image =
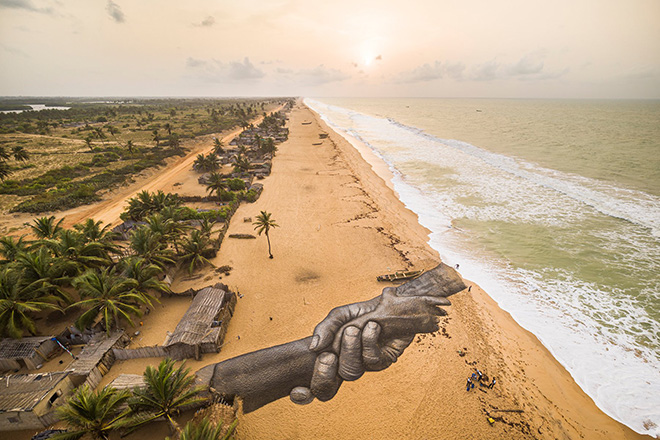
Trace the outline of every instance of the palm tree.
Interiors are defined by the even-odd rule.
[[[141,316],[139,305],[145,303],[149,304],[148,298],[134,291],[138,281],[117,275],[114,268],[107,268],[101,271],[90,269],[82,275],[74,279],[73,284],[83,299],[68,307],[77,307],[88,308],[76,321],[75,325],[78,329],[82,330],[90,326],[99,318],[103,323],[107,333],[111,332],[112,324],[119,328],[119,322],[123,317],[133,326],[132,316]]]
[[[171,136],[172,132],[172,128],[173,128],[171,124],[170,123],[166,123],[164,126],[165,130],[169,133],[167,134]]]
[[[17,256],[22,252],[27,252],[27,245],[24,240],[24,236],[19,237],[16,241],[13,236],[4,236],[0,238],[0,253],[6,260],[0,260],[0,264],[4,264],[9,263],[15,261]]]
[[[59,232],[55,240],[43,240],[43,245],[50,249],[56,257],[72,263],[77,268],[76,273],[71,275],[76,275],[89,268],[106,266],[112,263],[107,246],[115,246],[86,240],[82,234],[76,231],[66,229]]]
[[[0,273],[0,335],[19,338],[23,335],[23,331],[26,330],[33,335],[37,333],[36,326],[31,314],[50,309],[55,310],[60,308],[54,303],[57,299],[49,295],[44,295],[39,281],[29,283],[22,279],[20,272],[12,268],[4,268]]]
[[[152,138],[155,143],[157,148],[159,146],[160,138],[159,134],[157,129],[156,129],[152,131],[153,136]]]
[[[33,224],[29,225],[33,232],[38,238],[45,239],[54,239],[58,233],[62,230],[61,224],[64,219],[60,219],[59,221],[55,222],[55,216],[48,217],[43,217],[34,219]]]
[[[5,160],[1,159],[0,160],[0,180],[4,181],[12,172],[12,171],[11,167],[7,164]]]
[[[149,263],[141,257],[132,257],[124,260],[119,265],[123,268],[122,275],[137,282],[135,287],[135,291],[141,294],[148,294],[149,291],[157,291],[163,293],[171,293],[169,286],[164,282],[157,278],[162,274],[162,270],[159,266]]]
[[[227,184],[223,176],[217,172],[213,172],[207,177],[207,181],[206,185],[207,187],[207,191],[211,195],[215,192],[218,197],[220,198],[227,188]]]
[[[87,147],[93,152],[93,147],[92,140],[91,136],[87,136],[84,140]]]
[[[104,388],[98,391],[93,391],[86,385],[82,385],[66,403],[57,409],[57,413],[62,421],[67,425],[68,431],[49,437],[54,440],[77,440],[87,435],[96,440],[108,440],[110,432],[125,426],[127,411],[122,411],[123,406],[129,399],[131,394],[129,390],[119,391],[112,387]]]
[[[133,231],[130,237],[130,246],[137,255],[143,258],[150,264],[154,264],[164,269],[167,264],[174,264],[174,254],[162,240],[160,235],[153,232],[148,228],[143,226]]]
[[[147,366],[144,376],[145,386],[134,390],[133,396],[128,403],[131,410],[136,416],[136,427],[162,417],[166,419],[173,433],[179,431],[178,423],[174,420],[174,415],[184,408],[188,406],[204,402],[204,398],[197,397],[203,387],[193,387],[194,376],[190,374],[190,369],[185,368],[185,362],[176,369],[174,360],[167,358],[160,363],[157,369],[151,366]]]
[[[101,127],[96,127],[93,129],[96,137],[100,140],[105,147],[105,140],[107,137],[103,131]]]
[[[179,148],[181,146],[181,142],[179,136],[175,133],[170,135],[168,139],[169,145],[170,148],[175,149]]]
[[[214,146],[213,153],[216,155],[220,155],[224,154],[224,151],[223,146],[224,148],[223,142],[219,139],[218,138],[214,138]]]
[[[256,220],[257,221],[253,222],[254,228],[258,233],[258,235],[265,233],[268,242],[268,246],[269,258],[272,259],[271,246],[269,236],[269,232],[271,228],[275,227],[279,227],[271,217],[272,214],[265,211],[261,211],[259,215],[256,216]]]
[[[29,160],[29,154],[25,149],[23,146],[14,146],[12,149],[12,154],[15,160],[17,161],[21,161],[25,162],[25,161]]]
[[[200,230],[193,230],[190,236],[185,239],[181,244],[180,258],[181,264],[187,266],[189,274],[192,274],[196,268],[206,265],[214,266],[212,262],[207,257],[211,257],[215,250],[212,245],[208,236],[204,235]]]
[[[199,154],[196,158],[195,162],[193,163],[193,167],[196,171],[209,172],[218,170],[220,167],[220,161],[218,157],[213,153],[209,153],[209,155]]]
[[[135,146],[132,140],[128,140],[126,144],[126,149],[127,147],[128,152],[132,154],[134,151]]]
[[[71,303],[71,298],[68,293],[59,287],[70,283],[70,276],[75,274],[78,269],[76,265],[70,261],[58,258],[54,258],[46,247],[43,246],[34,251],[26,252],[22,252],[16,255],[16,260],[14,267],[20,271],[22,282],[29,284],[35,283],[44,294],[55,297],[60,301],[67,304]]]
[[[228,440],[233,439],[232,433],[233,434],[238,423],[237,419],[232,423],[223,435],[223,425],[222,421],[216,425],[211,424],[207,418],[205,418],[199,423],[188,422],[181,431],[177,440]],[[171,440],[168,436],[165,440]]]
[[[238,155],[234,160],[234,171],[237,172],[247,172],[251,168],[251,164],[250,160],[246,157],[242,155]]]

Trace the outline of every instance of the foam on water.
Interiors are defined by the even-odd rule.
[[[660,436],[660,324],[648,312],[659,304],[657,275],[660,271],[660,248],[657,237],[660,230],[660,199],[648,194],[545,168],[517,159],[493,153],[461,141],[441,139],[390,119],[373,116],[307,99],[305,103],[320,114],[327,123],[351,142],[362,142],[388,164],[394,176],[393,184],[401,200],[418,215],[421,224],[431,230],[430,244],[448,264],[460,263],[463,276],[478,283],[525,328],[534,333],[604,412],[638,432],[654,436]],[[470,228],[480,228],[498,235],[528,230],[539,234],[537,243],[533,233],[528,247],[545,250],[544,235],[552,237],[552,249],[548,249],[548,260],[555,256],[557,262],[522,264],[526,258],[508,258],[502,243],[474,242]],[[645,281],[633,286],[613,281],[607,285],[608,272],[620,272]],[[603,249],[612,261],[602,261],[595,250]],[[572,252],[582,254],[569,257],[565,265],[559,257]],[[583,260],[585,268],[573,268],[570,263]]]

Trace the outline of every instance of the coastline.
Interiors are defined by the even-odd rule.
[[[298,407],[284,399],[240,418],[239,439],[272,437],[275,432],[279,438],[394,438],[465,438],[467,427],[474,438],[646,438],[602,413],[535,336],[523,329],[481,289],[472,283],[472,290],[454,295],[441,335],[420,335],[399,362],[386,371],[368,374],[358,381],[344,384],[333,401]],[[264,196],[257,203],[239,207],[237,219],[268,209],[283,227],[273,231],[275,261],[259,263],[259,240],[249,243],[225,242],[218,258],[237,268],[225,282],[245,294],[229,328],[228,343],[218,360],[308,335],[315,324],[334,306],[375,297],[383,287],[372,281],[377,272],[412,266],[419,267],[439,261],[438,254],[427,245],[428,233],[355,147],[327,126],[316,113],[298,104],[290,119],[291,135],[274,160],[273,174],[265,182]],[[499,380],[494,390],[466,393],[463,384],[475,367]],[[232,222],[231,233],[250,231],[250,225]],[[314,146],[321,131],[330,134],[321,146]],[[297,239],[309,241],[312,236],[314,247],[288,241]],[[497,420],[492,427],[487,421],[486,410]],[[498,412],[493,409],[517,409],[525,412]],[[351,255],[355,257],[355,265],[345,264]],[[341,222],[342,214],[358,213]],[[459,349],[468,352],[463,358],[456,353]],[[284,211],[298,211],[294,216],[284,215]],[[264,266],[274,270],[263,274]],[[338,260],[336,253],[348,256]],[[282,327],[272,324],[284,320]],[[301,126],[303,120],[313,124]]]

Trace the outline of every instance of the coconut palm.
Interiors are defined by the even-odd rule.
[[[251,162],[246,156],[240,155],[234,158],[234,172],[240,173],[243,172],[248,172],[251,167]]]
[[[62,230],[61,224],[64,219],[60,219],[59,221],[55,222],[55,216],[46,217],[44,216],[33,220],[33,224],[29,225],[32,231],[38,238],[47,239],[54,239],[58,233]]]
[[[27,244],[24,240],[24,236],[22,236],[17,239],[11,236],[4,236],[0,238],[0,253],[4,258],[4,260],[0,260],[0,264],[4,264],[9,263],[15,261],[17,256],[22,252],[27,252]]]
[[[75,325],[78,329],[82,330],[92,325],[98,319],[102,322],[108,334],[110,333],[113,325],[118,329],[120,320],[124,319],[133,325],[132,316],[142,316],[138,305],[149,303],[145,296],[136,292],[137,281],[117,275],[114,268],[107,268],[101,271],[90,269],[80,276],[74,279],[73,284],[83,299],[68,307],[79,307],[87,309],[76,321]]]
[[[135,146],[134,142],[132,140],[128,140],[126,144],[126,149],[127,147],[128,152],[132,154],[134,152]]]
[[[175,132],[174,134],[170,134],[168,140],[169,147],[173,149],[179,148],[181,146],[181,142],[179,137]]]
[[[172,128],[173,128],[171,124],[170,123],[166,123],[164,126],[165,129],[171,137],[172,134]]]
[[[149,263],[141,257],[132,257],[124,260],[119,264],[122,269],[122,275],[127,278],[132,279],[136,281],[135,291],[146,296],[151,291],[157,291],[163,293],[171,293],[169,286],[164,282],[157,278],[162,274],[162,270],[159,266]]]
[[[202,267],[206,265],[214,266],[208,258],[212,257],[214,255],[215,251],[211,243],[210,238],[198,230],[193,230],[190,236],[183,240],[181,244],[180,255],[180,261],[182,265],[187,266],[189,274],[192,274],[196,268]]]
[[[218,156],[224,154],[224,152],[225,152],[223,148],[224,146],[223,142],[219,139],[218,138],[214,138],[214,139],[213,153]]]
[[[152,140],[156,143],[156,147],[158,147],[161,139],[160,137],[157,129],[154,129],[152,133]]]
[[[75,266],[77,270],[69,275],[76,275],[83,272],[87,268],[108,266],[112,263],[110,256],[103,243],[95,242],[88,242],[82,234],[76,231],[66,229],[59,232],[56,239],[43,241],[44,246],[51,250],[56,257],[71,263],[67,268]]]
[[[78,268],[75,264],[67,260],[53,257],[48,249],[44,246],[32,251],[26,252],[22,252],[16,255],[15,268],[20,271],[22,282],[29,284],[35,283],[44,294],[56,297],[62,302],[68,304],[71,302],[71,297],[63,290],[59,287],[69,284],[72,275],[76,273]]]
[[[12,172],[12,171],[11,167],[7,164],[5,160],[1,159],[0,160],[0,180],[4,181]]]
[[[12,149],[12,155],[16,161],[20,161],[24,162],[28,160],[29,160],[29,154],[26,149],[22,146],[14,146]]]
[[[218,157],[213,153],[209,153],[206,157],[204,154],[199,154],[193,164],[193,168],[197,171],[206,172],[210,172],[218,170],[220,167],[220,161]]]
[[[269,258],[273,258],[271,250],[271,245],[269,237],[269,233],[270,229],[276,227],[280,227],[275,222],[275,220],[271,218],[272,214],[265,211],[261,211],[259,215],[256,216],[256,220],[257,221],[253,222],[254,228],[258,233],[258,235],[265,233],[268,242],[268,246]]]
[[[147,227],[143,226],[133,231],[129,239],[131,249],[139,256],[143,258],[150,264],[154,264],[164,269],[169,264],[174,264],[174,254],[163,241],[160,235],[153,232]]]
[[[56,298],[45,294],[39,281],[29,283],[21,277],[20,271],[11,268],[5,268],[0,271],[0,335],[18,338],[22,336],[25,329],[33,335],[37,333],[36,326],[32,314],[45,310],[54,310],[60,308],[55,304]]]
[[[206,417],[199,423],[188,422],[181,431],[177,440],[228,440],[233,439],[233,434],[238,423],[237,419],[232,423],[223,435],[223,423],[221,422],[214,426]],[[171,440],[168,436],[165,440]]]
[[[208,175],[206,184],[207,188],[207,192],[211,195],[215,192],[218,197],[220,198],[227,188],[227,184],[225,178],[219,173],[214,172]]]
[[[107,137],[103,131],[101,127],[96,127],[93,129],[95,135],[102,143],[105,147],[105,140]]]
[[[87,136],[84,140],[87,147],[93,152],[93,147],[92,140],[91,136]]]
[[[111,432],[120,428],[125,425],[127,411],[122,410],[131,395],[130,391],[126,390],[119,391],[111,387],[104,388],[98,391],[93,391],[86,385],[82,385],[66,403],[57,409],[57,413],[62,421],[67,424],[67,431],[50,437],[53,440],[77,440],[87,435],[96,440],[108,440]]]
[[[198,396],[203,389],[202,387],[193,387],[194,376],[190,374],[190,369],[185,368],[185,362],[176,369],[174,360],[168,358],[160,362],[158,368],[147,366],[144,376],[145,386],[134,390],[133,396],[128,402],[129,407],[135,416],[136,427],[162,417],[166,419],[172,432],[179,431],[178,423],[174,420],[174,415],[186,407],[204,402],[206,400]]]

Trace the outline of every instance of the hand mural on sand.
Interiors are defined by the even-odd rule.
[[[250,412],[287,395],[296,403],[305,404],[316,398],[324,402],[335,396],[343,380],[357,380],[367,371],[381,371],[396,361],[418,333],[430,333],[438,330],[438,317],[447,313],[438,307],[450,305],[446,297],[467,288],[455,270],[443,263],[415,279],[399,286],[385,288],[382,294],[368,301],[341,306],[333,309],[323,321],[317,325],[311,337],[245,354],[204,368],[197,372],[198,379],[211,387],[212,391],[226,396],[243,398],[243,412]]]

